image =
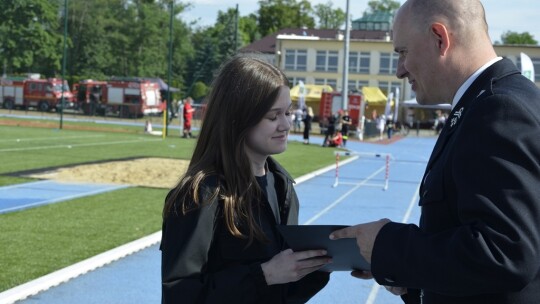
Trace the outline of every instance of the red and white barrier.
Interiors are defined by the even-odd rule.
[[[392,154],[370,153],[363,152],[343,151],[335,151],[334,153],[336,158],[335,181],[332,187],[337,187],[339,184],[339,164],[340,156],[356,156],[360,157],[379,158],[385,157],[385,181],[383,185],[383,190],[387,190],[389,186],[389,176],[390,160],[393,159]]]

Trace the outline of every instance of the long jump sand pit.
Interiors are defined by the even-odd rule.
[[[157,188],[165,188],[169,189],[175,186],[179,179],[185,172],[190,162],[186,160],[159,158],[140,158],[135,159],[105,162],[59,168],[43,172],[26,175],[33,178],[59,180],[60,181],[75,181],[79,182],[100,183],[125,184],[139,186]]]

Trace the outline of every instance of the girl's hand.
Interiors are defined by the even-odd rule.
[[[266,281],[268,285],[289,283],[298,281],[308,274],[317,270],[329,263],[331,263],[331,258],[326,256],[327,252],[324,250],[312,250],[293,252],[292,249],[287,249],[274,256],[271,260],[261,265]]]

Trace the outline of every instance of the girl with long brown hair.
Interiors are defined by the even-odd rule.
[[[297,224],[299,204],[291,176],[269,155],[285,152],[291,123],[291,104],[288,80],[279,69],[259,59],[245,55],[237,55],[224,64],[215,79],[207,99],[206,113],[188,170],[166,199],[163,215],[162,256],[162,303],[304,303],[326,285],[330,274],[316,271],[331,261],[324,250],[314,250],[295,252],[288,248],[276,229],[279,224]]]

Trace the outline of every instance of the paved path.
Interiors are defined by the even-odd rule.
[[[427,161],[435,142],[435,138],[409,137],[388,145],[382,145],[351,141],[347,144],[352,151],[370,154],[392,154],[394,160],[389,165],[389,190],[383,190],[386,169],[384,158],[359,155],[357,159],[339,168],[340,184],[334,188],[335,170],[330,170],[298,183],[296,187],[301,203],[300,224],[354,224],[386,217],[398,222],[417,222],[419,215],[417,190]],[[59,304],[68,303],[87,304],[100,303],[104,304],[139,303],[160,303],[160,254],[156,244],[117,261],[21,301],[21,303],[50,303]],[[334,272],[328,285],[311,300],[310,304],[345,303],[388,304],[401,303],[400,299],[392,295],[373,282],[352,278],[348,272]],[[299,136],[292,135],[290,140],[300,140]],[[330,148],[323,148],[328,149],[330,158],[334,157]],[[312,142],[317,145],[316,140],[323,141],[314,137]]]

